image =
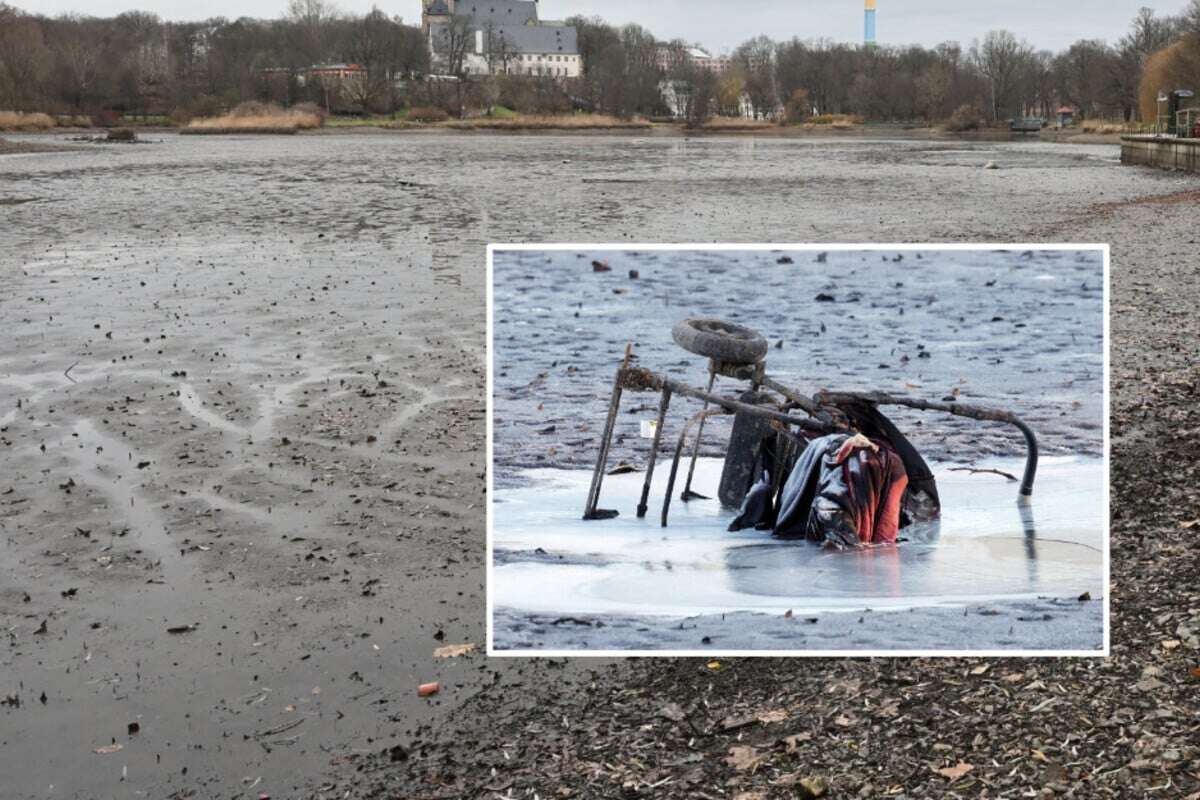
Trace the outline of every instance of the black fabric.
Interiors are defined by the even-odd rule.
[[[775,512],[771,479],[768,471],[763,470],[759,481],[752,486],[741,507],[739,515],[728,527],[728,531],[733,532],[753,527],[757,529],[768,529],[774,526]]]
[[[774,532],[775,537],[785,539],[807,538],[812,507],[818,495],[822,463],[827,455],[834,455],[847,438],[846,434],[833,434],[812,440],[797,460],[782,490]]]

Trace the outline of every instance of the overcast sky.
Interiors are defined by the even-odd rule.
[[[1090,3],[1033,0],[878,0],[878,38],[881,43],[934,45],[952,39],[966,45],[990,29],[1007,28],[1039,48],[1060,49],[1081,38],[1118,39],[1141,6],[1149,6],[1162,15],[1177,13],[1187,0],[1094,0]],[[576,14],[597,15],[612,23],[638,22],[661,39],[681,38],[702,44],[715,51],[730,49],[750,37],[764,33],[776,39],[827,37],[839,41],[860,41],[863,34],[863,0],[541,0],[542,18],[561,18]],[[275,17],[281,14],[288,0],[6,0],[28,11],[52,15],[70,11],[104,17],[128,10],[145,10],[172,20],[242,16]],[[376,4],[387,13],[415,22],[420,16],[421,0],[334,0],[342,10],[363,13]]]

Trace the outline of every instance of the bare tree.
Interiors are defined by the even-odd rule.
[[[333,24],[340,16],[338,8],[329,0],[289,0],[287,16],[293,27],[295,49],[302,62],[299,66],[309,66],[326,60],[329,34]]]
[[[18,110],[36,110],[43,97],[45,78],[51,62],[51,55],[44,41],[42,29],[37,20],[10,7],[0,4],[0,107]]]
[[[981,42],[976,42],[972,49],[972,59],[986,81],[989,92],[987,103],[992,121],[998,120],[1001,116],[1017,112],[1023,104],[1020,95],[1020,79],[1034,53],[1032,48],[1007,30],[990,31]]]
[[[390,18],[377,7],[373,9],[361,18],[351,22],[345,53],[349,61],[363,68],[364,73],[356,76],[346,82],[346,91],[353,104],[363,111],[377,110],[393,104],[395,82],[398,77],[393,71],[392,66],[396,60],[394,51],[401,41],[396,30],[403,27],[399,20]]]
[[[95,28],[79,18],[66,17],[56,21],[53,30],[52,49],[57,69],[57,91],[76,111],[80,111],[92,104],[93,96],[100,79],[99,65],[101,45]]]
[[[475,37],[470,17],[456,15],[446,24],[436,29],[433,34],[434,42],[433,56],[435,63],[435,69],[444,75],[465,78],[467,71],[467,57],[474,47]]]
[[[1076,42],[1056,59],[1056,66],[1059,77],[1059,86],[1063,99],[1078,108],[1084,118],[1099,116],[1105,109],[1113,104],[1113,88],[1110,79],[1113,53],[1102,40],[1081,40]]]
[[[489,21],[483,30],[483,43],[484,51],[483,55],[487,65],[489,75],[508,74],[512,63],[517,59],[518,55],[499,26]]]
[[[739,66],[745,82],[745,90],[750,100],[751,108],[755,118],[762,118],[773,114],[779,106],[779,94],[776,87],[775,66],[776,44],[767,36],[758,36],[744,43],[736,49],[733,55],[733,61]]]
[[[916,84],[916,109],[928,125],[943,118],[952,87],[953,75],[951,66],[945,63],[935,63],[925,70],[919,77]]]
[[[1195,34],[1200,34],[1200,0],[1191,0],[1181,16],[1181,25],[1184,31]]]
[[[468,56],[474,47],[475,39],[475,31],[470,18],[462,15],[455,15],[449,22],[434,29],[433,36],[434,41],[433,48],[434,70],[454,81],[453,100],[456,113],[460,118],[465,115],[468,92]]]

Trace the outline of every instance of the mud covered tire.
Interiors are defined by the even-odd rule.
[[[752,364],[761,361],[768,351],[768,343],[759,333],[749,328],[725,321],[712,319],[686,319],[676,324],[672,331],[673,340],[682,348],[695,354],[730,364]]]

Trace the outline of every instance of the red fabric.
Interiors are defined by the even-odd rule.
[[[842,465],[843,475],[854,512],[856,528],[860,544],[886,544],[895,542],[900,528],[900,516],[902,500],[908,481],[907,474],[900,459],[893,450],[876,442],[877,450],[859,449],[848,455]]]

